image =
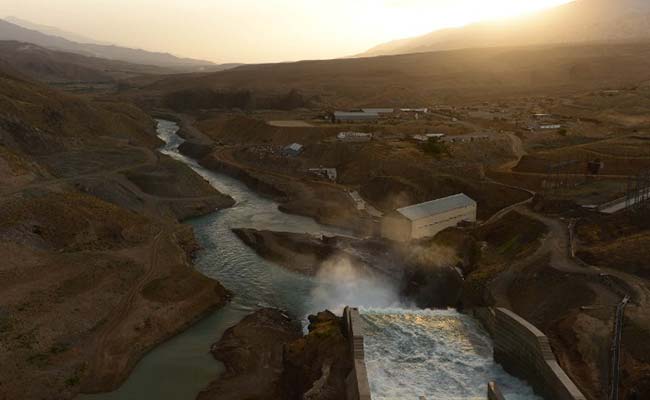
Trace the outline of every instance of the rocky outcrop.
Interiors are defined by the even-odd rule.
[[[262,195],[278,200],[286,198],[286,194],[281,190],[272,184],[259,178],[253,174],[234,164],[221,160],[213,156],[206,157],[200,162],[203,167],[225,174],[241,181],[252,190]]]
[[[281,383],[282,398],[289,400],[335,400],[344,399],[346,391],[345,380],[352,368],[352,361],[350,356],[348,339],[344,335],[343,320],[330,312],[326,311],[309,317],[309,335],[294,341],[286,346],[284,356],[284,368]]]
[[[337,249],[322,240],[313,236],[288,233],[281,233],[266,231],[259,231],[251,229],[233,229],[233,232],[247,245],[255,250],[259,255],[268,260],[280,264],[293,271],[307,275],[315,275],[318,271],[322,262],[333,255]]]
[[[282,386],[284,345],[300,338],[301,334],[300,325],[278,310],[272,309],[262,309],[247,317],[234,327],[226,331],[221,340],[213,345],[211,351],[215,358],[223,362],[227,371],[198,396],[198,400],[238,400],[242,399],[255,400],[272,400],[280,398],[284,398],[280,393]]]
[[[179,145],[179,151],[183,154],[190,157],[198,160],[202,159],[211,153],[214,147],[212,143],[197,141],[193,140],[189,140]]]

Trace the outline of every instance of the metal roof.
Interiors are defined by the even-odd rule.
[[[362,111],[366,113],[373,113],[377,114],[390,113],[394,113],[394,108],[363,108]]]
[[[300,151],[303,149],[303,145],[296,143],[294,143],[290,145],[285,147],[286,150]]]
[[[378,118],[379,114],[375,112],[342,112],[338,111],[334,113],[334,114],[336,118]]]
[[[427,202],[402,208],[395,210],[400,214],[412,221],[428,217],[432,215],[444,213],[453,210],[472,206],[476,206],[476,202],[465,194],[461,193],[456,195]]]

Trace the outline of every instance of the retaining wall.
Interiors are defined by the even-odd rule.
[[[495,382],[490,382],[488,385],[488,397],[487,395],[488,400],[506,400]]]
[[[539,394],[549,400],[585,400],[585,397],[558,364],[547,337],[533,325],[509,310],[501,308],[491,309],[474,309],[473,314],[482,322],[493,338],[494,346],[494,359],[500,364],[511,374],[527,381],[535,390]]]
[[[353,361],[353,368],[346,380],[346,388],[347,400],[371,400],[370,388],[365,361],[364,338],[363,327],[359,311],[355,308],[346,307],[343,315],[347,335],[350,345],[350,351]]]

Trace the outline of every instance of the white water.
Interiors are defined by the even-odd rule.
[[[491,340],[473,318],[455,311],[405,310],[362,310],[362,318],[365,324],[365,354],[373,400],[388,400],[417,399],[422,395],[428,400],[485,400],[488,382],[493,381],[497,383],[508,400],[528,400],[539,399],[525,383],[509,375],[493,361]]]
[[[231,228],[248,228],[298,233],[344,235],[348,232],[318,224],[312,219],[281,213],[273,201],[259,197],[240,182],[230,177],[207,170],[178,152],[178,146],[184,141],[176,135],[179,126],[169,121],[159,121],[158,134],[167,143],[160,151],[188,165],[218,190],[233,197],[237,202],[235,207],[194,220],[191,224],[202,247],[195,262],[196,269],[208,277],[218,280],[235,295],[232,303],[147,354],[121,388],[112,393],[78,396],[82,400],[135,400],[152,398],[158,400],[191,400],[225,369],[209,353],[210,346],[219,339],[226,329],[236,324],[247,315],[262,307],[280,308],[299,320],[309,314],[327,309],[336,310],[345,305],[386,308],[403,306],[395,289],[384,277],[370,278],[358,274],[343,260],[332,260],[324,266],[323,273],[314,278],[295,274],[266,261],[245,245],[232,233]],[[418,371],[421,375],[415,375],[405,368],[399,380],[394,379],[381,370],[382,365],[398,365],[409,353],[420,354],[421,361],[432,350],[428,348],[437,339],[452,344],[451,338],[461,342],[475,335],[479,343],[489,343],[489,339],[479,330],[459,330],[440,334],[433,330],[429,332],[430,340],[418,339],[418,326],[410,316],[394,326],[369,314],[363,317],[378,331],[369,330],[368,348],[373,386],[374,400],[387,399],[417,399],[416,392],[426,392],[438,370],[453,369],[454,355],[463,355],[462,348],[445,347],[449,359],[440,358],[441,364],[424,364],[417,366],[413,358],[411,365],[413,372]],[[488,373],[480,374],[475,371],[458,369],[454,376],[476,390],[481,386],[484,400]],[[486,365],[492,358],[484,346],[480,357]],[[507,383],[513,379],[504,374],[498,378]],[[515,400],[534,399],[529,396],[511,398]],[[457,318],[473,323],[471,319],[458,315]],[[400,337],[399,331],[407,332],[409,337]],[[425,311],[411,311],[412,316]],[[414,385],[419,389],[408,389]],[[415,342],[407,341],[410,336]],[[402,387],[402,382],[410,383]]]

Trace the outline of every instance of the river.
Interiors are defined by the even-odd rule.
[[[78,396],[82,400],[132,400],[148,398],[160,400],[191,400],[224,370],[223,365],[213,359],[209,351],[211,344],[218,340],[226,330],[257,309],[264,307],[272,307],[284,310],[295,318],[304,319],[308,314],[326,309],[339,309],[345,305],[385,309],[402,306],[396,293],[392,293],[388,282],[354,278],[344,265],[334,270],[330,276],[307,277],[295,274],[266,261],[245,245],[232,233],[231,228],[248,228],[314,234],[346,235],[348,232],[318,224],[312,219],[279,212],[277,203],[257,195],[240,182],[227,176],[207,170],[178,152],[178,146],[184,141],[177,135],[178,127],[174,122],[159,120],[158,135],[166,143],[161,152],[188,165],[218,190],[236,199],[236,206],[191,221],[201,248],[194,265],[202,274],[219,281],[235,295],[232,302],[179,335],[157,347],[144,357],[121,388],[112,393]],[[479,377],[483,386],[487,383],[486,377],[492,370],[487,369]],[[490,341],[477,329],[471,333],[482,337],[483,342]],[[491,355],[484,351],[479,356],[491,361]],[[375,389],[385,390],[385,386],[374,384]]]

